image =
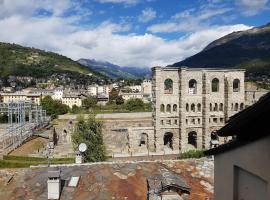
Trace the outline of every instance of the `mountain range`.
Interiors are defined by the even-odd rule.
[[[184,66],[196,68],[208,67],[209,68],[241,68],[246,69],[247,73],[252,73],[260,75],[265,74],[270,75],[270,24],[268,24],[263,26],[244,31],[234,32],[221,38],[214,41],[207,46],[200,52],[182,61],[176,63],[170,66],[176,67],[180,67]]]
[[[130,67],[122,67],[111,63],[106,61],[98,61],[94,59],[79,59],[77,62],[87,67],[92,70],[100,73],[104,75],[113,79],[117,78],[134,79],[146,77],[150,76],[151,72],[151,70],[150,68]]]

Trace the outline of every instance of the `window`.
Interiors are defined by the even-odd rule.
[[[212,104],[210,102],[210,111],[212,111]]]
[[[243,110],[244,108],[244,103],[241,103],[240,106],[240,110]]]
[[[240,90],[240,80],[238,79],[234,79],[233,82],[233,92],[239,92]]]
[[[193,117],[191,121],[192,123],[193,124],[195,125],[195,119]]]
[[[218,122],[217,118],[213,118],[213,122],[216,123]]]
[[[167,104],[166,108],[166,112],[171,112],[171,105],[169,104]]]
[[[219,106],[219,111],[223,111],[223,103],[220,103]]]
[[[143,146],[147,144],[148,147],[148,135],[146,133],[142,133],[141,136],[139,146]]]
[[[195,104],[191,104],[191,111],[194,112],[195,112]]]
[[[188,144],[192,145],[193,147],[197,148],[197,133],[193,131],[194,132],[190,132],[188,135]]]
[[[165,112],[165,108],[164,104],[161,104],[160,107],[160,112]]]
[[[216,102],[214,105],[214,111],[218,111],[218,104]]]
[[[177,119],[176,121],[175,119],[174,124],[177,125],[178,123]]]
[[[171,125],[171,120],[167,120],[166,123],[169,125]]]
[[[201,112],[201,104],[199,104],[201,103],[197,104],[197,111],[200,112]]]
[[[212,92],[219,92],[219,80],[216,78],[215,77],[212,81]]]
[[[189,112],[189,104],[186,104],[186,111]]]
[[[220,118],[220,123],[224,123],[224,118]]]
[[[173,92],[173,81],[170,79],[166,79],[164,82],[164,93],[167,94],[172,94]]]
[[[188,124],[188,119],[186,119],[186,124]]]
[[[164,121],[162,119],[161,121],[161,125],[164,125]]]
[[[202,119],[198,118],[198,124],[201,124],[201,120]]]
[[[173,106],[173,112],[177,112],[177,105],[175,103]]]
[[[232,102],[231,107],[231,111],[233,111],[234,107]]]
[[[197,81],[193,79],[192,78],[189,82],[189,88],[188,93],[191,94],[196,94],[197,92]]]
[[[238,105],[239,107],[238,103],[235,103],[234,111],[238,111]]]

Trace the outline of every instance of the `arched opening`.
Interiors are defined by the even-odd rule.
[[[195,104],[193,102],[191,105],[191,111],[194,112],[195,112]]]
[[[244,108],[244,103],[241,103],[240,106],[240,110],[243,110]]]
[[[175,103],[173,106],[173,112],[177,112],[177,105]]]
[[[189,112],[189,104],[187,102],[186,107],[186,111]]]
[[[238,105],[239,107],[238,103],[235,103],[234,110],[234,111],[238,111]]]
[[[189,133],[188,136],[188,144],[189,144],[195,147],[196,149],[197,147],[197,133],[194,131],[193,131]]]
[[[173,81],[170,79],[166,79],[164,82],[164,93],[167,94],[172,94],[173,92]]]
[[[170,112],[169,113],[171,112],[171,105],[169,104],[167,104],[166,108],[166,112]]]
[[[148,135],[146,133],[142,133],[140,137],[140,141],[139,146],[147,146],[148,148]]]
[[[234,79],[233,82],[233,92],[239,92],[240,90],[240,80],[238,79]]]
[[[223,111],[223,103],[220,103],[219,107],[219,111]]]
[[[193,79],[192,78],[189,82],[189,92],[188,90],[189,94],[196,94],[197,92],[197,81]]]
[[[160,106],[160,112],[165,112],[165,106],[166,105],[162,104]]]
[[[164,145],[165,146],[166,146],[170,148],[171,149],[173,149],[173,134],[170,132],[168,132],[164,134],[164,139],[163,137]]]
[[[218,104],[216,102],[214,105],[214,111],[218,111]]]
[[[197,111],[200,112],[201,112],[201,104],[199,104],[201,103],[197,104]]]
[[[218,139],[219,139],[217,134],[216,131],[214,131],[211,133],[211,137],[210,146],[211,148],[216,147],[220,144],[219,143]]]
[[[218,92],[219,90],[219,80],[216,78],[215,77],[212,81],[212,92]]]

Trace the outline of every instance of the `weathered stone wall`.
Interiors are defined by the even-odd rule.
[[[211,134],[222,127],[230,117],[244,108],[245,99],[244,84],[244,70],[238,70],[213,69],[165,68],[157,67],[153,69],[153,107],[154,125],[156,141],[156,151],[163,151],[166,143],[165,134],[169,132],[173,134],[171,150],[175,151],[177,150],[184,151],[194,148],[210,148]],[[166,78],[172,80],[172,90],[168,93],[165,82]],[[171,109],[167,110],[168,104]],[[237,87],[233,89],[235,84]],[[174,105],[176,109],[172,109]]]

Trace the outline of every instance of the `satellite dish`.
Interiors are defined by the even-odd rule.
[[[79,146],[79,151],[81,152],[85,152],[87,149],[87,147],[85,143],[81,143]]]

